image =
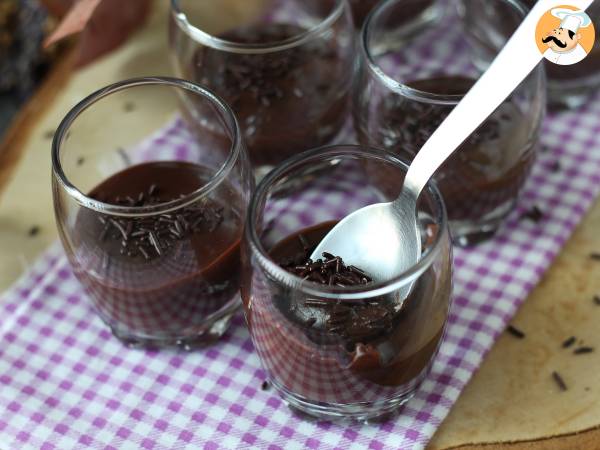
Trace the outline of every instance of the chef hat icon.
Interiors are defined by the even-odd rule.
[[[564,8],[555,8],[551,10],[551,14],[561,20],[560,28],[572,31],[575,34],[580,28],[585,28],[591,24],[591,20],[587,14],[583,11],[579,10],[576,11]]]

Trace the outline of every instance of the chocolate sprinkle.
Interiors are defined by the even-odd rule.
[[[541,221],[544,217],[544,213],[541,210],[537,205],[534,205],[531,209],[525,212],[521,217],[525,219],[531,220],[532,222],[537,223]]]
[[[305,325],[310,328],[311,327],[316,323],[316,318],[312,317],[306,321]]]
[[[550,172],[557,173],[561,170],[561,166],[559,161],[557,160],[553,162],[549,165]]]
[[[600,254],[599,252],[595,252],[590,254],[590,258],[593,260],[600,261]]]
[[[266,380],[262,382],[261,388],[264,392],[265,391],[269,390],[270,386],[270,384],[268,380]]]
[[[521,339],[525,338],[526,334],[512,325],[508,325],[506,329],[507,332],[515,337],[519,339]]]
[[[212,233],[223,221],[223,208],[196,204],[184,208],[175,216],[171,214],[161,214],[157,216],[125,218],[108,216],[100,214],[97,220],[103,225],[99,237],[99,241],[118,241],[120,249],[118,253],[133,258],[142,258],[147,261],[160,256],[165,252],[175,246],[176,241],[185,239],[197,232],[204,230]],[[141,192],[133,198],[129,196],[115,199],[114,203],[127,206],[143,206],[159,204],[173,199],[162,199],[156,194],[161,191],[157,184],[152,184],[146,192]]]
[[[128,166],[132,165],[131,159],[130,159],[128,154],[126,152],[122,147],[120,147],[116,150],[126,164]]]
[[[38,226],[33,226],[29,229],[28,234],[31,237],[33,237],[39,234],[40,230],[40,227]]]
[[[583,347],[579,347],[572,352],[577,355],[582,354],[592,353],[594,351],[594,347],[584,346]]]
[[[555,371],[552,372],[552,377],[555,382],[561,391],[567,391],[567,386],[563,378]]]
[[[600,306],[600,295],[595,295],[593,298],[593,300],[595,304],[595,305]]]
[[[335,334],[350,343],[373,339],[391,330],[393,326],[393,320],[395,312],[394,306],[379,300],[351,303],[335,300],[316,298],[303,299],[303,308],[315,311],[304,320],[303,325],[310,329],[316,325],[323,328],[327,333]],[[289,261],[282,262],[281,266],[288,271],[306,280],[325,285],[340,287],[363,286],[373,282],[372,278],[361,269],[351,265],[346,265],[341,257],[323,251],[322,258],[315,261],[309,258],[313,249],[306,238],[301,235],[297,235],[304,251]]]
[[[324,251],[322,255],[324,259],[319,259],[315,261],[308,258],[309,250],[309,246],[305,237],[301,233],[298,237],[306,254],[304,263],[297,264],[296,260],[291,263],[282,264],[283,268],[296,275],[306,280],[325,285],[333,285],[341,287],[348,287],[352,286],[365,285],[372,282],[372,278],[367,275],[361,270],[353,266],[346,266],[341,258]]]
[[[576,337],[575,336],[571,336],[562,343],[562,347],[564,348],[568,348],[572,346],[576,341]]]

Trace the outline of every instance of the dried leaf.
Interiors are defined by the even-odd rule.
[[[94,12],[102,0],[78,0],[72,7],[51,35],[47,37],[44,43],[44,47],[47,47],[60,40],[68,36],[82,31],[90,20]]]

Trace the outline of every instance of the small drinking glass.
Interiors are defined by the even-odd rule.
[[[308,281],[312,265],[306,261],[312,250],[337,221],[356,210],[372,203],[389,201],[399,194],[408,165],[392,153],[364,147],[343,145],[314,149],[291,158],[276,168],[261,181],[250,203],[242,251],[243,272],[241,289],[247,322],[254,345],[271,382],[283,399],[293,408],[318,418],[368,420],[388,416],[412,396],[418,384],[427,374],[443,336],[451,298],[451,247],[445,209],[441,196],[433,184],[427,186],[417,206],[424,253],[420,261],[392,280],[342,287],[337,285],[347,277],[367,279],[368,275],[331,255],[323,255],[330,270],[352,272],[345,275],[311,275],[321,282]],[[315,175],[313,167],[327,165],[331,168]]]
[[[354,98],[354,123],[360,143],[391,150],[409,159],[413,157],[489,64],[525,16],[525,10],[520,3],[512,0],[464,0],[460,2],[437,0],[437,10],[441,17],[415,25],[409,22],[398,23],[397,18],[408,8],[415,8],[421,0],[389,0],[378,5],[367,20],[362,32],[360,50],[360,68]],[[519,193],[529,174],[536,155],[541,124],[545,110],[545,78],[541,63],[499,108],[470,136],[436,174],[435,178],[446,203],[453,238],[460,245],[473,244],[492,236],[515,205]]]
[[[336,0],[327,8],[317,7],[321,0],[277,0],[254,2],[237,2],[228,15],[223,14],[219,23],[227,22],[221,27],[215,29],[215,22],[210,20],[209,11],[222,11],[224,7],[222,0],[172,0],[169,35],[171,51],[176,71],[180,77],[199,82],[213,90],[230,104],[238,117],[253,166],[264,172],[284,159],[305,149],[329,143],[335,139],[348,119],[350,91],[353,77],[355,41],[350,9],[345,0]],[[204,129],[205,134],[215,130]]]
[[[253,185],[253,177],[235,116],[226,104],[207,89],[183,80],[168,78],[139,78],[116,83],[94,93],[75,106],[61,122],[52,145],[52,181],[56,219],[60,237],[75,274],[85,289],[98,314],[120,340],[132,346],[181,346],[186,348],[216,339],[226,331],[232,314],[241,304],[239,297],[240,264],[239,252],[243,221]],[[181,102],[202,106],[203,120],[221,130],[223,138],[217,142],[206,138],[177,113]]]

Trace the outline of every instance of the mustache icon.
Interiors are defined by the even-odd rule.
[[[545,43],[552,41],[560,48],[564,48],[568,45],[557,38],[554,36],[551,35],[544,38],[542,38],[542,42]]]

